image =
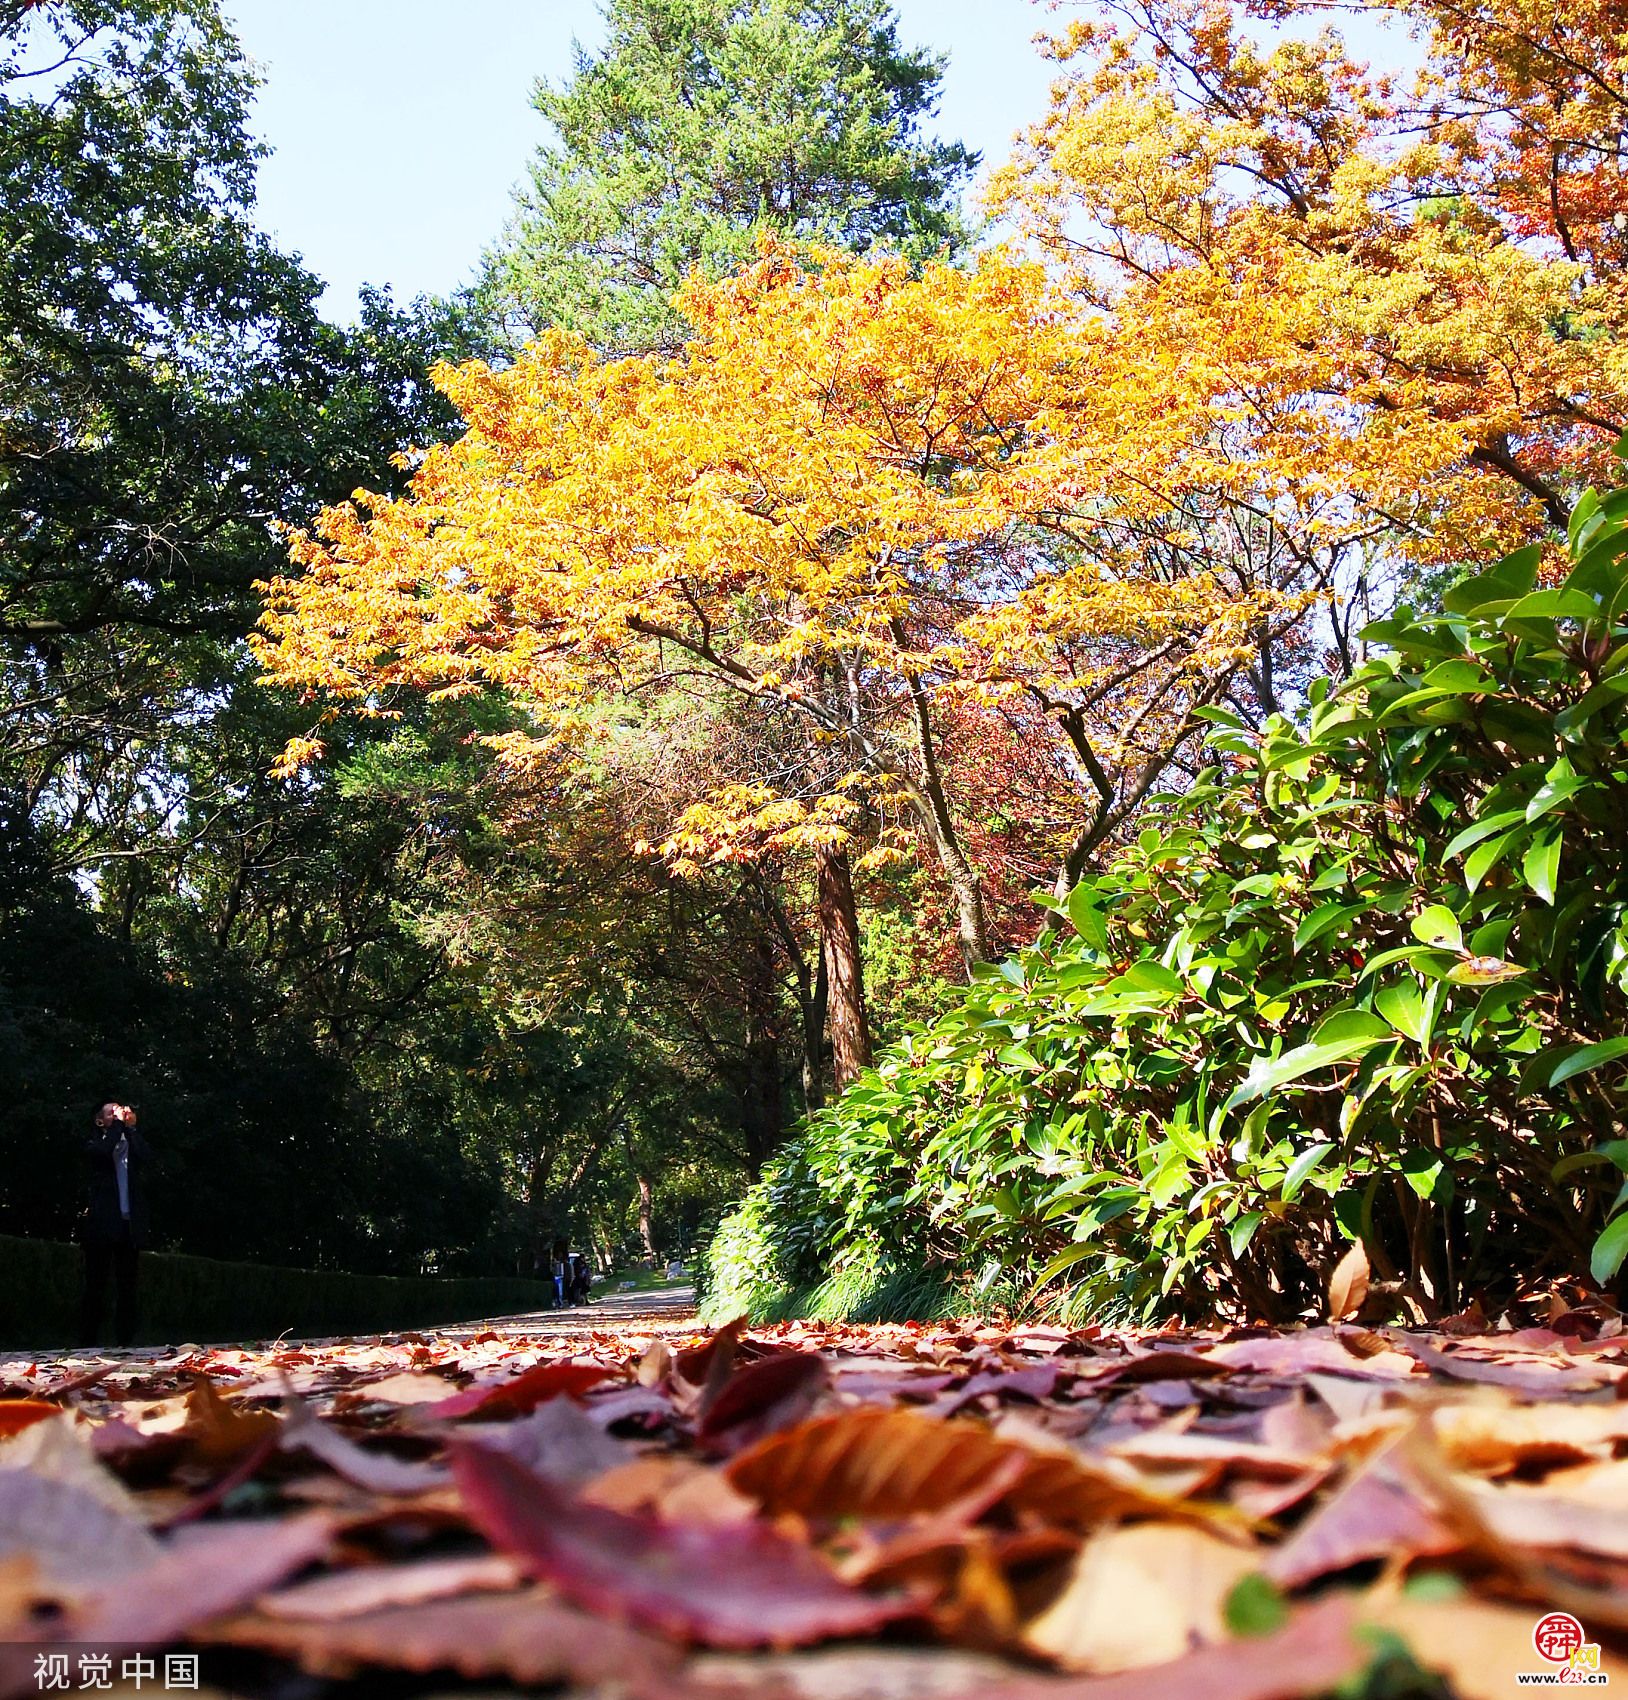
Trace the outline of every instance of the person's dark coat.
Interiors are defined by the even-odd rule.
[[[90,1171],[87,1212],[82,1235],[87,1243],[123,1243],[126,1222],[121,1212],[114,1153],[121,1135],[128,1136],[129,1243],[140,1249],[147,1243],[146,1169],[151,1156],[150,1147],[139,1129],[127,1129],[119,1122],[104,1127],[95,1127],[84,1143]]]

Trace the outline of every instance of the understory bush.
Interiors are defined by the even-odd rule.
[[[1154,801],[1134,842],[1074,891],[1035,945],[980,975],[949,1014],[909,1034],[833,1104],[812,1118],[714,1239],[708,1276],[713,1310],[783,1308],[789,1297],[856,1273],[871,1291],[904,1270],[959,1284],[968,1298],[1017,1277],[1076,1316],[1288,1319],[1321,1311],[1327,1273],[1353,1239],[1365,1245],[1379,1301],[1428,1318],[1553,1273],[1615,1280],[1628,1248],[1628,1035],[1628,491],[1585,496],[1573,514],[1565,562],[1528,548],[1448,590],[1441,613],[1402,611],[1365,633],[1373,656],[1344,683],[1315,685],[1304,713],[1254,731],[1222,709],[1208,709],[1214,765],[1186,792]]]

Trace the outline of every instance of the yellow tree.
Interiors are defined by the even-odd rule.
[[[1354,62],[1335,32],[1259,45],[1239,27],[1245,9],[1219,0],[1112,0],[1052,43],[1070,71],[994,186],[993,205],[1020,221],[1083,299],[1098,304],[1123,336],[1203,348],[1216,403],[1236,405],[1272,496],[1272,473],[1286,474],[1298,499],[1322,487],[1339,497],[1336,527],[1371,517],[1418,562],[1451,561],[1464,545],[1511,544],[1566,517],[1569,490],[1597,471],[1628,418],[1622,265],[1628,257],[1628,30],[1620,0],[1495,0],[1491,5],[1428,0],[1402,14],[1423,29],[1423,71],[1405,87]],[[1278,0],[1269,15],[1292,23],[1327,13],[1324,5]]]
[[[458,443],[429,452],[403,500],[361,496],[295,540],[297,572],[272,584],[260,652],[272,681],[364,701],[397,684],[450,693],[496,687],[526,706],[531,729],[495,741],[509,761],[568,750],[589,761],[641,702],[685,679],[803,729],[796,784],[754,757],[681,810],[667,845],[679,858],[731,853],[750,840],[819,858],[833,1035],[864,1033],[851,897],[837,853],[856,843],[893,855],[905,822],[948,880],[967,961],[989,954],[981,886],[955,815],[954,771],[980,752],[944,743],[945,695],[994,706],[1017,693],[1045,702],[1062,760],[1085,760],[1092,773],[1153,772],[1237,665],[1256,626],[1291,607],[1264,587],[1227,587],[1192,556],[1154,562],[1116,540],[1113,528],[1166,510],[1156,469],[1184,456],[1212,401],[1178,398],[1179,361],[1157,348],[1130,371],[1097,320],[1054,291],[1042,269],[1000,255],[913,278],[901,264],[822,255],[810,266],[773,250],[738,280],[690,286],[681,306],[698,335],[680,357],[599,361],[582,343],[552,334],[503,372],[472,364],[437,377],[469,424]]]

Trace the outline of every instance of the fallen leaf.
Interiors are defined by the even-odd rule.
[[[1609,1458],[1615,1442],[1628,1440],[1628,1404],[1594,1405],[1521,1405],[1489,1401],[1468,1401],[1435,1407],[1429,1417],[1435,1443],[1445,1460],[1459,1468],[1486,1474],[1500,1474],[1524,1468],[1550,1468]]]
[[[786,1352],[759,1359],[736,1370],[705,1406],[696,1436],[702,1445],[713,1451],[731,1451],[803,1419],[829,1383],[829,1375],[822,1358],[816,1353]]]
[[[411,1496],[449,1485],[451,1475],[443,1465],[401,1459],[362,1447],[331,1424],[322,1422],[299,1400],[291,1395],[285,1403],[288,1416],[279,1440],[283,1450],[308,1453],[355,1485],[384,1496]]]
[[[95,1455],[91,1430],[67,1412],[58,1412],[54,1419],[37,1422],[0,1444],[0,1474],[12,1470],[25,1470],[36,1476],[74,1486],[110,1510],[139,1521],[140,1511],[132,1494]]]
[[[1372,1649],[1353,1634],[1353,1613],[1350,1601],[1336,1597],[1296,1611],[1282,1628],[1263,1636],[1238,1638],[1198,1650],[1162,1665],[1107,1675],[1069,1678],[1016,1677],[969,1693],[962,1700],[1167,1700],[1301,1700],[1333,1690],[1371,1663]]]
[[[1235,1369],[1246,1369],[1272,1375],[1295,1376],[1315,1372],[1370,1380],[1405,1381],[1414,1376],[1419,1361],[1410,1354],[1393,1350],[1360,1357],[1341,1344],[1338,1336],[1307,1331],[1226,1342],[1216,1347],[1210,1356]]]
[[[369,1402],[379,1402],[402,1406],[415,1406],[438,1403],[447,1399],[449,1385],[445,1377],[413,1371],[406,1371],[353,1386],[342,1391],[337,1402],[345,1406]]]
[[[489,1420],[524,1415],[546,1401],[564,1396],[579,1396],[608,1378],[609,1371],[597,1365],[564,1360],[537,1364],[511,1380],[459,1392],[428,1407],[425,1415],[439,1419],[478,1417]]]
[[[1533,1650],[1532,1632],[1539,1610],[1497,1605],[1464,1596],[1446,1600],[1426,1600],[1397,1594],[1369,1596],[1359,1608],[1363,1624],[1401,1636],[1418,1666],[1448,1679],[1457,1700],[1504,1700],[1515,1692],[1514,1673],[1544,1666]]]
[[[475,1445],[461,1444],[453,1451],[453,1467],[469,1516],[493,1544],[516,1555],[574,1604],[687,1641],[722,1647],[787,1646],[867,1632],[917,1611],[913,1601],[871,1597],[846,1587],[811,1549],[758,1524],[704,1526],[664,1523],[611,1510],[573,1497],[502,1455]]]
[[[1360,1309],[1368,1294],[1371,1275],[1368,1257],[1362,1241],[1354,1241],[1337,1263],[1330,1277],[1328,1293],[1328,1314],[1331,1321],[1336,1322],[1355,1315]]]
[[[502,1554],[485,1554],[411,1563],[360,1566],[324,1575],[261,1596],[255,1609],[273,1617],[316,1621],[350,1617],[389,1607],[415,1605],[474,1592],[505,1592],[520,1589],[525,1579],[517,1560]]]
[[[892,1520],[961,1507],[969,1522],[997,1503],[1037,1523],[1079,1529],[1133,1515],[1189,1516],[1177,1498],[1156,1492],[1129,1465],[1109,1457],[1089,1458],[1037,1432],[1024,1444],[995,1436],[978,1422],[936,1419],[912,1410],[862,1407],[804,1423],[738,1455],[726,1469],[731,1483],[774,1515],[790,1512],[829,1521],[845,1518]]]
[[[203,1462],[214,1464],[228,1463],[264,1444],[281,1427],[281,1419],[268,1411],[244,1410],[219,1396],[209,1379],[199,1377],[186,1401],[186,1417],[181,1433],[192,1453]]]
[[[8,1438],[37,1422],[62,1414],[62,1408],[54,1403],[31,1399],[16,1399],[12,1400],[0,1400],[0,1439]]]
[[[1263,1568],[1269,1578],[1285,1588],[1296,1588],[1321,1577],[1373,1559],[1407,1559],[1436,1556],[1461,1549],[1465,1538],[1452,1526],[1392,1449],[1360,1465],[1268,1558]]]
[[[125,1511],[115,1509],[78,1483],[54,1479],[27,1469],[0,1469],[0,1559],[25,1558],[33,1560],[41,1580],[58,1594],[84,1595],[140,1570],[157,1560],[164,1550],[142,1521]]]
[[[1085,1542],[1061,1594],[1023,1631],[1024,1644],[1070,1670],[1109,1672],[1160,1664],[1226,1638],[1224,1607],[1227,1595],[1243,1576],[1259,1568],[1262,1554],[1187,1525],[1147,1523],[1101,1530]]]
[[[565,1486],[578,1487],[626,1463],[628,1448],[607,1436],[602,1427],[571,1398],[555,1398],[539,1406],[531,1415],[501,1424],[488,1424],[470,1432],[470,1442],[504,1453],[527,1469]]]
[[[661,1641],[625,1626],[587,1615],[533,1588],[522,1593],[441,1599],[338,1619],[304,1620],[256,1613],[213,1624],[197,1638],[213,1643],[252,1648],[292,1658],[313,1674],[345,1676],[364,1666],[422,1673],[447,1669],[470,1681],[499,1678],[536,1686],[560,1684],[654,1695],[675,1690],[664,1686],[676,1663],[676,1652]]]
[[[191,1540],[173,1543],[157,1561],[64,1618],[59,1631],[62,1640],[115,1645],[168,1643],[180,1638],[197,1623],[236,1608],[326,1553],[333,1537],[331,1521],[318,1513],[289,1519],[204,1525],[191,1531]]]
[[[590,1502],[626,1512],[645,1513],[662,1520],[698,1524],[736,1523],[753,1520],[757,1513],[756,1503],[733,1488],[721,1472],[684,1457],[662,1454],[623,1463],[585,1486],[581,1495]]]

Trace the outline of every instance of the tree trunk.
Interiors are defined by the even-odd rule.
[[[652,1230],[652,1185],[647,1175],[641,1173],[636,1176],[639,1194],[638,1213],[638,1223],[641,1242],[645,1256],[653,1262],[658,1261],[658,1255],[654,1244]]]
[[[841,1092],[871,1060],[871,1041],[863,991],[862,962],[857,913],[849,861],[845,851],[821,848],[816,855],[818,908],[822,950],[827,969],[828,995],[827,1021],[833,1049],[833,1068],[836,1089]]]
[[[755,929],[748,948],[745,984],[746,1049],[742,1110],[742,1128],[749,1170],[754,1181],[766,1161],[780,1145],[783,1133],[783,1092],[780,1038],[780,1010],[776,993],[772,944],[768,933]]]

